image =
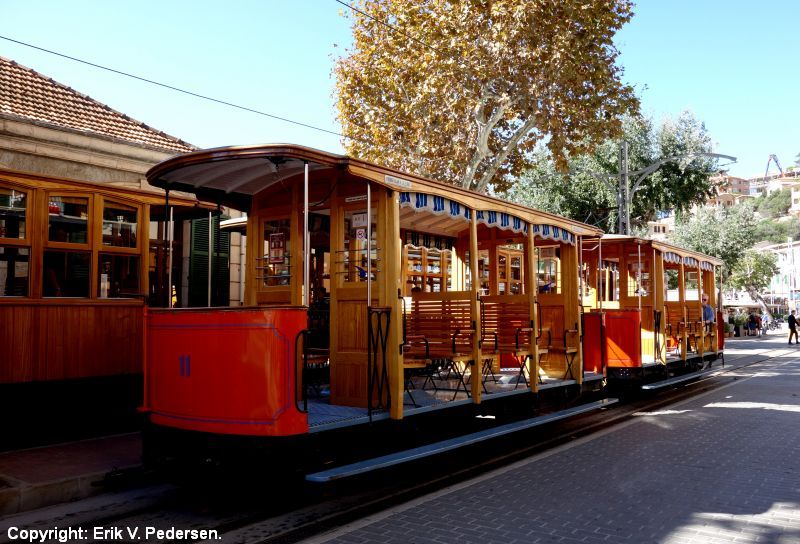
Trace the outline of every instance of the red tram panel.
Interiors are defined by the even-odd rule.
[[[603,329],[605,325],[605,314],[597,311],[582,314],[583,324],[582,323],[583,341],[583,358],[584,370],[595,373],[604,374],[605,368],[605,359],[602,346],[603,338]]]
[[[607,366],[612,367],[642,367],[641,342],[641,318],[639,309],[623,309],[619,310],[604,310],[606,315],[605,322],[605,334],[607,354]]]
[[[308,433],[307,415],[298,410],[295,403],[295,338],[306,325],[305,308],[279,308],[151,310],[146,314],[147,346],[145,369],[145,411],[149,412],[151,423],[188,430],[213,433],[259,436],[282,436]]]
[[[717,328],[718,350],[722,351],[724,348],[726,329],[726,323],[724,320],[723,314],[720,310],[717,313]]]

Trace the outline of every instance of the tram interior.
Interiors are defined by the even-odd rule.
[[[470,222],[463,214],[456,216],[402,205],[399,212],[400,286],[402,305],[404,370],[403,409],[406,415],[455,402],[471,402],[473,378],[480,380],[481,396],[520,394],[531,391],[532,341],[539,347],[539,372],[533,371],[537,390],[575,382],[579,344],[577,323],[566,323],[562,254],[567,243],[536,237],[534,259],[539,315],[538,323],[531,327],[530,300],[525,290],[528,272],[526,234],[478,223],[478,254],[477,265],[480,297],[482,361],[471,365],[473,333],[458,333],[472,329],[471,315],[472,287],[470,269]],[[373,283],[373,305],[381,285],[386,248],[381,197],[384,190],[374,191],[372,214],[367,214],[364,184],[340,179],[336,184],[316,183],[310,189],[310,298],[302,391],[306,398],[310,427],[328,426],[366,416],[365,400],[366,300],[365,286],[368,273]],[[260,305],[285,304],[293,300],[292,290],[302,289],[302,273],[294,269],[292,234],[301,231],[300,214],[290,214],[297,191],[284,192],[255,200],[262,252],[255,259],[257,290],[255,302]]]

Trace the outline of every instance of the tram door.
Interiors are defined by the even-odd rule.
[[[378,227],[377,214],[378,204],[373,200],[371,213],[367,213],[363,185],[359,184],[340,197],[331,215],[331,278],[330,399],[332,404],[366,407],[368,392],[368,359],[367,280],[371,277],[373,305],[378,301],[377,279],[380,274],[377,265],[380,249],[377,245]]]
[[[317,350],[328,350],[330,338],[330,300],[331,278],[330,215],[328,211],[324,211],[311,214],[309,227],[310,243],[310,298],[308,322],[309,331],[308,346]]]

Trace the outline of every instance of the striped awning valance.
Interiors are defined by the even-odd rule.
[[[470,220],[472,211],[464,205],[441,196],[412,192],[400,192],[400,206],[412,208],[417,211],[424,210],[437,215],[448,215],[455,219]],[[528,223],[520,218],[504,212],[477,210],[476,215],[476,221],[490,227],[498,228],[528,235]],[[561,227],[548,224],[535,224],[533,228],[534,234],[542,238],[575,245],[576,241],[576,235]]]
[[[505,230],[510,230],[517,233],[527,234],[528,228],[527,223],[519,218],[503,212],[489,211],[479,211],[477,213],[477,222],[482,223],[490,227],[496,227]]]
[[[459,203],[440,196],[430,195],[424,193],[404,192],[400,192],[400,206],[413,208],[415,210],[420,211],[425,210],[437,215],[448,215],[455,219],[460,219],[466,221],[471,218],[471,210],[465,206]]]
[[[705,270],[706,271],[712,271],[714,270],[714,266],[711,262],[701,261],[701,269]]]
[[[440,196],[411,192],[400,192],[400,206],[412,208],[417,211],[424,210],[437,215],[448,215],[453,218],[467,221],[471,219],[472,210],[462,204]],[[482,211],[478,210],[476,216],[477,222],[493,227],[525,234],[527,233],[527,223],[519,218],[503,212],[489,211]]]
[[[673,252],[665,251],[663,255],[664,262],[668,263],[677,264],[681,264],[682,260],[681,256]]]
[[[573,245],[576,243],[576,238],[574,234],[558,226],[546,224],[534,224],[533,229],[534,235],[544,238]]]
[[[697,267],[698,265],[698,261],[696,258],[688,256],[684,258],[684,264],[693,267]]]

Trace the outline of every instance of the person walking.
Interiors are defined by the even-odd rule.
[[[797,324],[797,320],[795,316],[795,310],[792,310],[788,319],[789,333],[789,344],[792,345],[792,336],[794,336],[796,345],[798,342]]]

